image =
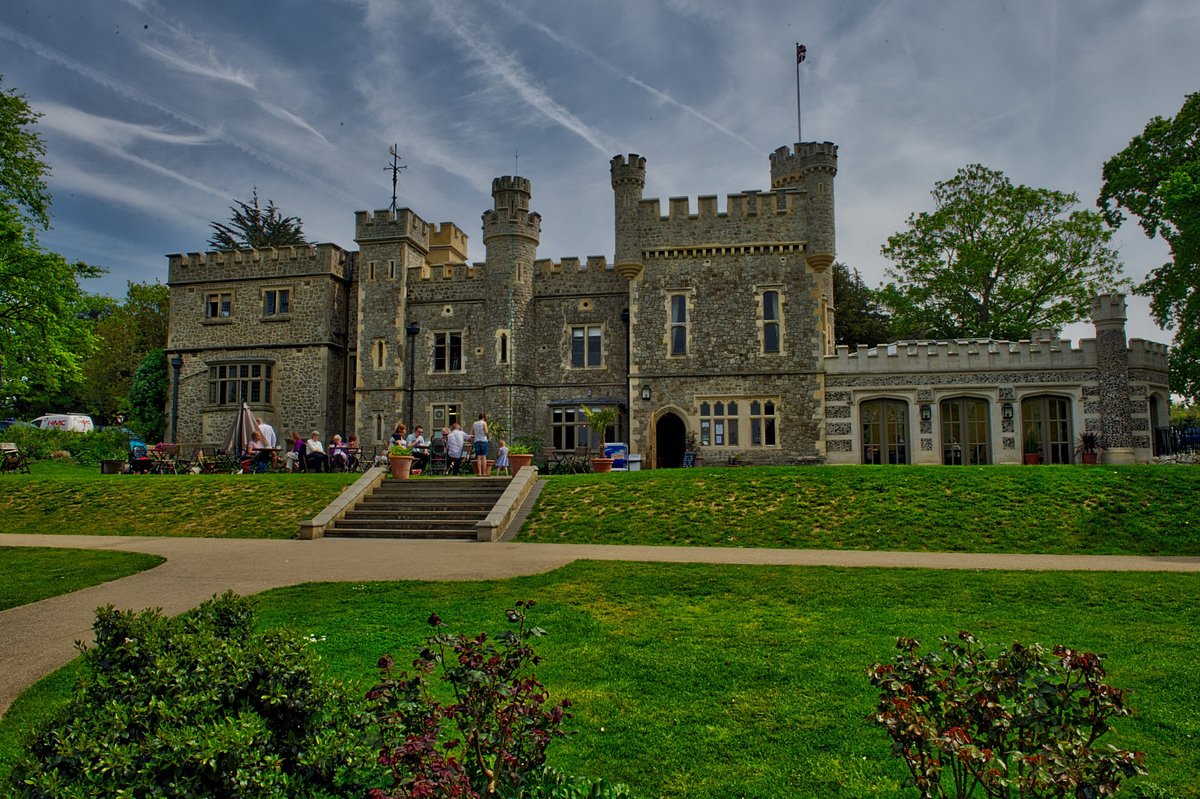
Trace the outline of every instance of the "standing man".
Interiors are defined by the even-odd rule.
[[[276,432],[272,426],[264,421],[260,416],[257,421],[265,446],[272,449],[277,448],[277,436]]]

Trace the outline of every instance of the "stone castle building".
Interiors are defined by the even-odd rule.
[[[1016,463],[1031,449],[1046,462],[1071,462],[1080,431],[1099,430],[1111,461],[1149,461],[1152,428],[1167,417],[1167,353],[1165,345],[1125,338],[1123,297],[1099,296],[1092,306],[1097,335],[1074,346],[1045,330],[1020,343],[985,340],[901,342],[853,351],[835,345],[836,299],[833,295],[835,145],[825,142],[782,147],[770,156],[771,189],[728,195],[721,209],[716,196],[659,200],[642,198],[647,164],[639,155],[613,157],[609,168],[615,203],[614,257],[539,259],[540,215],[531,208],[531,182],[521,177],[497,177],[481,224],[485,261],[468,262],[466,233],[453,223],[430,224],[408,209],[356,213],[356,253],[333,245],[169,256],[171,312],[168,352],[174,366],[171,414],[180,443],[219,443],[243,400],[281,431],[357,434],[366,450],[381,448],[400,419],[433,430],[486,413],[514,436],[532,437],[563,451],[591,444],[581,407],[617,406],[622,420],[606,439],[627,442],[646,467],[679,465],[686,449],[698,449],[707,463]]]

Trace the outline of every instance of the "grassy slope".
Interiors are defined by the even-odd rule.
[[[0,518],[6,519],[5,532],[39,534],[81,533],[103,535],[295,538],[299,521],[314,516],[359,476],[354,474],[182,475],[100,475],[96,469],[39,463],[30,475],[5,475],[0,486]]]
[[[110,581],[150,568],[162,562],[163,558],[147,554],[84,550],[18,547],[0,547],[0,611]]]
[[[550,478],[518,541],[547,542],[939,551],[1200,555],[1200,524],[1194,515],[1194,499],[1200,495],[1200,469],[1161,467],[850,467],[712,468]]]
[[[873,696],[863,670],[891,656],[896,635],[914,636],[933,644],[937,636],[968,627],[986,640],[1062,643],[1107,654],[1111,683],[1131,689],[1136,718],[1122,721],[1115,743],[1147,751],[1151,780],[1184,797],[1198,797],[1200,720],[1192,710],[1200,696],[1200,670],[1194,654],[1200,643],[1200,575],[1057,573],[949,573],[911,570],[850,570],[581,562],[547,575],[486,583],[418,583],[303,586],[264,594],[262,624],[293,627],[311,635],[331,668],[362,691],[369,686],[377,657],[389,651],[403,664],[428,630],[423,620],[435,609],[454,629],[469,632],[502,630],[502,610],[518,598],[538,599],[534,621],[551,633],[537,645],[546,658],[539,672],[555,694],[572,698],[579,735],[560,745],[553,761],[570,771],[614,778],[632,785],[638,797],[901,797],[902,767],[888,755],[887,738],[862,719],[872,710]]]

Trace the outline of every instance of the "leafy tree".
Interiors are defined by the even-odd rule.
[[[833,267],[837,343],[853,347],[859,345],[873,345],[893,340],[890,318],[883,309],[878,294],[865,284],[858,270],[836,261]]]
[[[95,325],[97,348],[84,364],[80,394],[85,408],[105,419],[112,419],[118,412],[128,414],[131,410],[129,396],[134,375],[145,357],[154,350],[161,350],[166,344],[169,309],[169,288],[159,283],[134,283],[130,282],[123,302],[109,301],[109,307]]]
[[[881,253],[896,263],[887,273],[894,281],[881,289],[881,299],[893,315],[893,330],[907,337],[951,337],[986,336],[1001,339],[1023,338],[1034,328],[1059,326],[1086,317],[1093,295],[1127,285],[1114,251],[1107,245],[1112,236],[1099,213],[1073,208],[1079,200],[1074,194],[1013,184],[1004,174],[975,163],[960,169],[952,179],[934,184],[935,211],[910,215],[907,230],[892,235]]]
[[[1115,227],[1124,220],[1121,208],[1139,218],[1141,227],[1150,238],[1159,235],[1169,244],[1173,260],[1152,271],[1137,291],[1151,298],[1151,308],[1158,325],[1177,328],[1171,359],[1171,389],[1194,400],[1200,399],[1200,93],[1189,95],[1176,117],[1172,118],[1154,117],[1127,147],[1106,162],[1102,170],[1104,182],[1097,202],[1109,224]]]
[[[163,441],[166,425],[166,406],[169,382],[167,357],[163,349],[155,349],[146,355],[139,364],[130,384],[127,403],[129,414],[128,425],[146,441]]]
[[[95,310],[79,287],[78,279],[98,276],[104,270],[81,263],[70,264],[60,256],[43,250],[36,239],[35,226],[48,227],[50,198],[46,190],[45,146],[33,126],[40,115],[34,112],[22,95],[0,88],[0,406],[12,410],[37,397],[54,396],[78,379],[81,362],[92,347],[91,326],[86,316]]]
[[[79,378],[82,365],[93,346],[92,323],[88,318],[89,302],[77,281],[101,275],[102,269],[81,263],[69,263],[59,255],[41,249],[32,230],[26,226],[12,206],[0,204],[0,403],[12,407],[32,398],[62,391]]]
[[[40,137],[32,128],[41,115],[33,111],[24,97],[14,91],[5,91],[0,86],[0,203],[16,210],[25,221],[48,228],[50,199],[44,178],[49,169],[44,161],[46,148]]]
[[[265,209],[261,208],[255,187],[250,203],[238,200],[230,207],[231,215],[229,224],[214,222],[209,224],[214,232],[209,241],[210,246],[219,250],[227,250],[251,248],[256,249],[297,245],[303,245],[307,243],[303,235],[301,220],[297,217],[284,217],[270,199]]]

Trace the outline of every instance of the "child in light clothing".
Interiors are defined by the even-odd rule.
[[[498,455],[494,465],[494,474],[499,475],[502,473],[506,475],[511,476],[508,456],[509,452],[505,439],[499,439],[499,444]]]

